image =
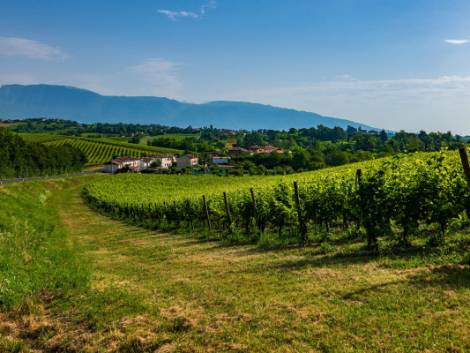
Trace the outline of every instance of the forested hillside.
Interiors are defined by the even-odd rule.
[[[81,151],[67,144],[59,146],[47,146],[40,143],[26,142],[20,136],[10,133],[6,128],[0,128],[0,178],[7,178],[26,177],[42,175],[50,175],[78,171],[82,169],[86,162],[86,157]]]

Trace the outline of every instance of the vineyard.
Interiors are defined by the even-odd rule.
[[[277,237],[280,241],[292,243],[306,243],[320,234],[341,233],[350,238],[366,240],[368,247],[376,249],[379,237],[385,236],[401,243],[408,243],[410,237],[418,233],[423,226],[434,226],[435,230],[428,240],[432,242],[440,241],[445,233],[452,219],[466,219],[465,211],[470,208],[468,187],[459,157],[455,151],[428,154],[422,153],[367,162],[319,171],[279,177],[242,177],[224,178],[208,176],[171,176],[123,175],[113,179],[92,183],[84,189],[83,194],[90,205],[102,212],[149,228],[202,230],[226,238],[257,242],[267,234]]]
[[[108,138],[87,138],[47,134],[22,133],[21,136],[28,141],[44,143],[49,145],[58,146],[68,144],[81,150],[86,155],[88,164],[94,165],[109,162],[113,157],[120,156],[140,157],[158,154],[167,153],[179,154],[183,151],[173,149],[131,144],[126,142],[122,142]]]

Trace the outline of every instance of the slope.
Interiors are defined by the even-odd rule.
[[[346,129],[348,125],[369,130],[373,128],[366,125],[348,120],[324,116],[315,113],[282,108],[253,103],[223,101],[200,104],[187,103],[160,97],[133,97],[105,96],[86,90],[71,87],[48,85],[5,85],[0,88],[0,117],[7,118],[22,118],[43,116],[52,118],[57,117],[84,122],[108,122],[151,123],[183,127],[190,126],[199,127],[212,125],[219,128],[238,129],[284,129],[316,126],[322,124],[328,127],[338,126]]]

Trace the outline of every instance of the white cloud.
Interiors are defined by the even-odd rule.
[[[205,3],[201,5],[199,11],[197,12],[188,11],[186,10],[176,11],[164,9],[159,9],[158,12],[159,13],[174,21],[178,18],[200,18],[204,16],[207,12],[208,10],[217,8],[216,7],[216,0],[210,0]]]
[[[175,20],[179,17],[199,18],[201,16],[198,14],[193,12],[187,11],[170,11],[172,10],[159,9],[158,12],[166,16],[170,19],[174,21]]]
[[[0,37],[0,56],[13,57],[23,57],[40,60],[49,61],[60,61],[65,59],[69,56],[60,49],[48,45],[40,42],[28,39],[13,37]]]
[[[469,43],[469,40],[467,39],[446,39],[445,42],[452,45],[463,45]]]
[[[178,95],[182,85],[178,77],[178,73],[182,65],[182,64],[174,62],[161,58],[151,58],[140,64],[129,67],[130,71],[137,73],[140,77],[142,79],[152,86],[152,94],[160,95],[163,93],[167,95]]]

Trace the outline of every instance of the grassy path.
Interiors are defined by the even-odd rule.
[[[126,336],[127,345],[121,345],[121,352],[350,352],[470,352],[470,268],[462,266],[399,268],[379,259],[355,258],[334,258],[323,256],[320,248],[296,249],[277,251],[263,251],[247,246],[226,247],[219,243],[203,242],[181,236],[157,233],[126,225],[98,214],[84,205],[79,195],[80,185],[76,184],[61,195],[62,208],[60,215],[74,245],[78,247],[93,267],[92,294],[75,304],[78,311],[94,324],[93,329],[103,333],[88,344],[113,349],[113,339]]]

